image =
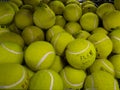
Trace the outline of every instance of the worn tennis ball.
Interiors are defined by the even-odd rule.
[[[65,8],[65,6],[62,1],[56,0],[52,1],[50,1],[48,5],[49,5],[49,6],[53,11],[56,15],[59,14],[63,14],[63,12]]]
[[[98,71],[96,72],[95,72],[90,75],[88,75],[85,81],[84,88],[86,90],[97,90],[95,89],[100,90],[119,90],[119,87],[118,82],[110,73],[103,71]]]
[[[97,54],[96,58],[106,58],[111,54],[113,46],[113,44],[111,40],[106,34],[102,33],[96,33],[92,34],[91,36],[89,36],[88,40],[92,42],[94,45],[96,49],[96,54]]]
[[[120,0],[114,0],[114,5],[117,10],[120,10]]]
[[[67,46],[65,53],[66,58],[69,64],[75,68],[79,69],[83,69],[84,70],[91,66],[95,60],[96,56],[96,51],[94,46],[90,41],[83,39],[77,38],[79,39],[76,39],[70,42]]]
[[[105,28],[101,27],[98,27],[96,28],[91,32],[92,34],[97,33],[103,33],[108,34],[108,32]]]
[[[86,74],[83,70],[79,70],[74,68],[70,66],[68,66],[64,67],[64,68],[61,72],[60,70],[60,74],[62,78],[64,86],[64,89],[68,90],[71,89],[76,90],[80,90],[83,86],[86,76]]]
[[[56,15],[55,25],[61,25],[59,26],[64,27],[66,23],[66,22],[65,18],[61,15]]]
[[[116,54],[118,55],[114,55],[109,58],[110,62],[113,64],[115,72],[115,77],[119,79],[120,77],[120,68],[119,63],[120,65],[120,54]]]
[[[111,40],[113,43],[113,48],[112,52],[118,54],[120,54],[120,47],[119,49],[120,45],[120,29],[115,29],[117,30],[113,30],[110,34],[109,32],[109,36]]]
[[[115,74],[114,67],[112,63],[107,59],[96,59],[94,62],[89,68],[90,73],[92,73],[100,70],[108,72],[112,75],[114,76]]]
[[[42,31],[43,30],[36,26],[27,26],[27,28],[26,26],[22,32],[22,36],[26,44],[28,45],[33,42],[36,41],[43,41],[44,39],[44,32]]]
[[[11,64],[7,63],[9,64],[0,64],[0,89],[3,90],[19,90],[19,89],[23,90],[27,90],[29,84],[29,80],[28,75],[26,71],[22,65],[18,64]]]
[[[62,27],[58,25],[55,25],[53,26],[47,30],[46,35],[46,39],[47,41],[51,41],[53,37],[53,36],[61,32],[65,31]]]
[[[115,10],[115,8],[113,4],[111,3],[104,3],[100,5],[99,5],[96,11],[97,15],[102,19],[105,14],[110,12],[114,10]]]
[[[65,30],[69,33],[74,36],[75,35],[82,30],[82,29],[81,25],[77,22],[76,22],[70,21],[72,22],[67,22],[64,27]]]
[[[45,41],[37,41],[32,43],[26,48],[25,53],[25,61],[28,67],[34,71],[39,71],[37,70],[45,69],[49,68],[52,64],[54,60],[55,55],[55,51],[52,45],[49,43]]]
[[[1,0],[0,5],[0,11],[1,9],[0,14],[0,25],[5,25],[10,24],[13,20],[15,13],[15,12],[12,6],[7,2],[2,2]]]
[[[61,32],[59,33],[54,36],[53,37],[51,41],[51,43],[55,49],[56,53],[56,54],[61,56],[64,55],[64,52],[68,44],[69,43],[74,40],[74,37],[70,34],[67,32]]]
[[[89,32],[94,30],[94,29],[98,27],[99,23],[99,19],[97,15],[96,14],[92,12],[87,12],[89,13],[86,13],[82,15],[80,20],[79,21],[83,29]]]
[[[21,9],[15,14],[14,21],[15,23],[18,28],[22,30],[27,26],[33,25],[33,16],[31,11],[27,9]],[[24,20],[24,21],[23,22],[23,20]]]
[[[51,8],[50,10],[50,8],[47,4],[43,3],[41,3],[41,6],[40,6],[34,11],[33,16],[33,20],[36,26],[40,27],[42,29],[47,29],[51,27],[55,24],[55,18],[56,20],[55,14],[52,10]]]
[[[33,77],[31,78],[29,86],[29,90],[38,90],[36,89],[43,90],[63,90],[63,82],[60,76],[57,72],[54,71],[49,69],[44,69],[46,70],[41,70],[35,73]]]
[[[76,4],[72,3],[74,4],[70,4],[66,5],[63,13],[64,18],[68,21],[78,21],[82,15],[82,10],[80,6]]]

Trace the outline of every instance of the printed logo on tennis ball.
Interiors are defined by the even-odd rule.
[[[120,0],[114,0],[114,5],[117,10],[120,10]]]

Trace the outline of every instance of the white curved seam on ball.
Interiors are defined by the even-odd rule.
[[[118,90],[116,88],[116,80],[114,80],[114,90]]]
[[[53,54],[55,53],[53,51],[49,51],[51,52],[48,52],[41,58],[36,66],[37,69],[44,61],[47,57],[48,55]]]
[[[1,42],[1,46],[6,50],[12,53],[17,54],[23,54],[23,52],[19,52],[12,50],[8,48],[2,43]]]
[[[101,60],[102,62],[110,71],[114,72],[114,70],[107,65],[103,60]]]
[[[50,76],[51,79],[50,88],[49,90],[52,90],[53,88],[54,80],[53,76],[51,72],[48,72]]]
[[[6,14],[2,16],[1,15],[0,19],[2,19],[7,16],[13,16],[13,14]]]
[[[57,33],[57,36],[54,41],[53,44],[54,48],[61,34],[60,32],[58,35]]]
[[[117,40],[120,41],[120,38],[115,36],[113,36],[111,37]]]
[[[84,49],[78,52],[73,52],[68,50],[68,53],[73,54],[79,54],[83,53],[89,49],[90,45],[90,43],[88,43],[87,47]]]
[[[53,38],[54,34],[54,33],[52,29],[50,31]]]
[[[110,38],[107,37],[105,38],[104,38],[94,43],[95,45],[100,43]]]
[[[78,84],[74,84],[70,82],[69,82],[67,78],[64,70],[63,69],[64,78],[67,83],[72,86],[77,87],[83,85],[83,82],[82,82]]]
[[[31,42],[32,41],[34,40],[34,36],[31,29],[29,29],[31,38]]]
[[[92,74],[90,78],[91,78],[92,87],[92,90],[94,90],[94,80]]]
[[[0,86],[0,89],[4,89],[11,88],[16,86],[24,80],[26,72],[25,71],[23,67],[23,74],[19,81],[16,82],[10,85],[6,85]]]

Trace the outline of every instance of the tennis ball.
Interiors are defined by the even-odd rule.
[[[113,64],[115,72],[115,77],[119,79],[120,77],[120,65],[119,67],[120,63],[120,55],[118,54],[119,55],[114,55],[109,58],[110,62]]]
[[[89,31],[89,32],[93,30],[98,27],[99,23],[99,19],[97,15],[95,13],[89,12],[87,13],[86,13],[82,15],[80,21],[79,19],[80,24],[84,30]],[[86,25],[86,23],[87,23],[87,24]]]
[[[55,13],[51,10],[53,9],[49,9],[51,8],[46,4],[41,3],[41,6],[40,6],[34,11],[33,16],[33,20],[36,26],[37,26],[43,29],[47,29],[51,27],[55,24],[55,18],[56,20]]]
[[[76,4],[80,6],[81,8],[81,6],[78,0],[67,0],[65,4],[67,5],[70,4]]]
[[[10,42],[2,42],[4,43],[0,43],[0,56],[1,54],[0,60],[0,64],[7,63],[15,63],[22,64],[23,58],[23,50],[22,49],[18,44]]]
[[[74,68],[70,66],[65,66],[67,67],[63,67],[65,68],[61,71],[60,72],[61,77],[62,77],[64,88],[66,90],[72,89],[73,90],[80,90],[83,86],[86,76],[86,74],[83,70],[79,70]]]
[[[105,33],[107,36],[108,32],[108,31],[102,27],[98,27],[96,28],[91,32],[92,34],[97,33]]]
[[[84,0],[86,1],[82,2],[81,6],[83,7],[88,4],[96,5],[95,4],[93,1],[89,0]]]
[[[37,41],[32,43],[26,48],[25,53],[25,61],[28,67],[34,71],[39,71],[37,70],[45,69],[49,68],[52,64],[54,60],[55,55],[55,51],[52,45],[49,43],[45,41]]]
[[[29,5],[27,4],[34,6],[32,7],[39,5],[39,4],[41,0],[23,0],[24,4]]]
[[[68,4],[67,6],[66,4],[63,14],[64,18],[68,21],[78,21],[82,15],[82,10],[80,6],[76,4]]]
[[[5,25],[10,24],[13,20],[15,13],[15,12],[13,8],[9,3],[5,2],[0,2],[0,11],[1,9],[0,14],[0,25]]]
[[[113,4],[111,3],[104,3],[100,5],[99,5],[96,11],[97,15],[102,19],[105,14],[110,12],[114,10],[115,10],[115,8]]]
[[[88,67],[92,65],[95,60],[96,56],[96,51],[94,46],[90,41],[83,39],[79,39],[81,38],[77,39],[76,39],[70,42],[67,46],[65,53],[66,58],[69,64],[75,68],[79,69],[83,69],[84,70],[88,68]]]
[[[33,19],[32,12],[30,10],[26,9],[21,9],[15,14],[14,21],[15,23],[18,28],[22,30],[27,26],[33,25]],[[24,21],[23,22],[23,20],[24,20]]]
[[[103,71],[99,71],[92,73],[92,74],[87,76],[85,82],[84,86],[84,90],[97,90],[95,89],[100,90],[119,90],[119,87],[118,82],[110,73]]]
[[[53,26],[47,30],[46,35],[46,39],[47,41],[51,41],[54,35],[59,33],[65,31],[62,27],[58,25],[55,25]]]
[[[64,27],[65,30],[69,33],[74,36],[76,33],[77,35],[78,31],[79,33],[82,28],[78,22],[76,22],[70,21],[72,22],[67,22]]]
[[[26,26],[22,32],[22,36],[26,44],[28,45],[33,42],[36,41],[41,41],[39,40],[43,41],[44,39],[44,32],[42,31],[43,30],[36,26],[27,26],[27,28]]]
[[[56,72],[52,70],[49,69],[45,70],[41,70],[35,73],[33,77],[31,78],[29,86],[29,90],[38,90],[36,89],[43,90],[63,90],[63,82],[60,76],[57,72]]]
[[[56,15],[55,25],[61,25],[59,26],[64,27],[66,23],[66,22],[65,18],[61,15]]]
[[[110,12],[105,15],[104,16],[102,22],[103,20],[103,25],[106,30],[111,31],[115,29],[120,27],[120,11],[116,10],[114,10]]]
[[[120,10],[120,0],[114,0],[114,5],[117,10]]]
[[[15,13],[19,11],[19,8],[16,3],[15,3],[11,1],[7,2],[10,4],[13,9],[14,9]]]
[[[55,14],[63,14],[63,12],[65,8],[65,6],[62,1],[56,0],[54,1],[50,1],[48,5],[49,5],[49,6],[53,11]]]
[[[115,74],[114,67],[112,63],[107,59],[96,59],[93,64],[89,67],[88,72],[89,70],[91,74],[92,73],[100,70],[108,72],[114,76]]]
[[[107,58],[110,54],[112,51],[113,45],[111,40],[106,34],[102,33],[96,33],[92,34],[92,35],[88,37],[88,40],[92,42],[94,45],[96,49],[96,54],[97,54],[96,58]]]
[[[19,64],[0,64],[0,89],[3,90],[19,90],[19,89],[23,90],[27,90],[29,83],[28,85],[29,81],[28,74],[27,73],[23,66]]]
[[[68,44],[69,43],[74,40],[74,37],[70,34],[66,32],[61,32],[59,33],[54,36],[53,37],[51,41],[51,43],[55,49],[56,53],[56,54],[61,56],[64,55],[64,52]]]
[[[21,0],[8,0],[12,2],[13,2],[18,5],[18,7],[22,6],[23,5],[23,1]]]

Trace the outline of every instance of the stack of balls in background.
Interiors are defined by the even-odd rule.
[[[119,90],[120,86],[120,81],[119,83],[120,75],[120,0],[114,0],[114,4],[107,2],[102,4],[97,7],[94,2],[87,0],[82,3],[76,0],[6,0],[8,1],[2,0],[0,2],[0,90],[46,90]]]

